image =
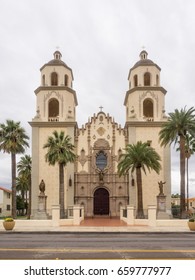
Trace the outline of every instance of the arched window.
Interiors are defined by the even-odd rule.
[[[144,75],[144,86],[150,86],[151,81],[150,80],[150,73],[148,72],[147,71]]]
[[[64,82],[65,86],[68,86],[68,77],[67,73],[64,77]]]
[[[42,78],[42,85],[45,86],[45,75],[43,75]]]
[[[49,109],[48,107],[49,111],[48,109],[49,115],[49,121],[59,121],[59,101],[57,99],[53,98],[49,100],[49,106],[48,104]]]
[[[97,154],[96,159],[96,166],[101,170],[103,170],[107,165],[107,156],[103,153],[105,152],[101,151]]]
[[[58,84],[58,76],[56,72],[52,72],[54,73],[51,73],[51,85],[53,86],[57,86]]]
[[[138,85],[138,79],[137,75],[134,75],[134,87],[137,87]]]
[[[143,111],[144,117],[149,118],[153,118],[154,115],[153,110],[153,101],[150,99],[148,98],[144,100],[143,105]]]

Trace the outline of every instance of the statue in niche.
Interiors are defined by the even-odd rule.
[[[45,190],[45,183],[43,179],[42,179],[40,184],[39,185],[40,194],[44,194]]]
[[[159,192],[160,190],[159,195],[164,195],[163,189],[163,185],[167,182],[162,182],[162,179],[159,183],[158,181],[159,188]]]
[[[96,168],[96,171],[99,175],[99,181],[102,182],[104,181],[104,176],[105,174],[108,170],[108,168],[100,169],[101,168]]]

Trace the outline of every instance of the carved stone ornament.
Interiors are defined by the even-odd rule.
[[[103,127],[99,127],[97,130],[98,134],[101,136],[105,133],[105,129]]]
[[[87,161],[87,156],[85,154],[85,150],[83,149],[82,148],[81,153],[79,157],[79,159],[78,159],[82,166],[84,166],[84,165]]]

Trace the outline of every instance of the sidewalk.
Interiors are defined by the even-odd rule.
[[[26,221],[17,220],[14,229],[10,232],[35,232],[53,232],[68,233],[79,232],[104,233],[108,232],[113,233],[153,233],[151,232],[158,233],[166,233],[164,232],[171,233],[171,232],[178,233],[184,232],[187,233],[195,233],[195,232],[190,231],[187,224],[187,220],[176,221],[177,223],[172,222],[167,225],[166,221],[157,221],[157,225],[154,227],[146,225],[135,225],[131,226],[122,221],[114,219],[85,219],[79,226],[69,225],[58,226],[54,226],[47,220],[40,221],[36,221],[24,220]],[[3,226],[3,220],[0,224],[0,233],[6,232]]]

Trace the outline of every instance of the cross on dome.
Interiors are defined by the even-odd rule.
[[[100,108],[100,112],[102,112],[103,106],[98,107]]]

